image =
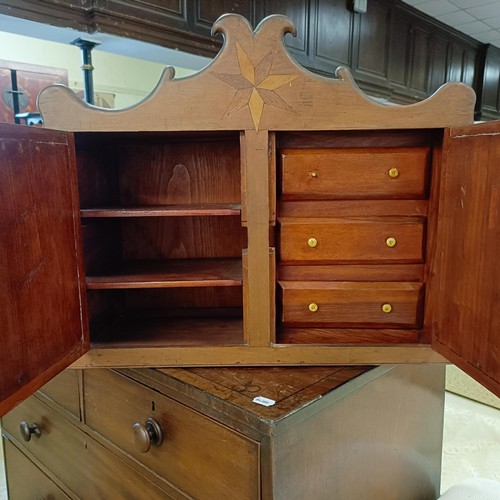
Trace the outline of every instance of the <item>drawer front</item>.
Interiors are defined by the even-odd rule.
[[[383,218],[365,219],[281,219],[280,224],[280,258],[282,262],[346,262],[371,263],[384,262],[417,263],[423,262],[424,254],[423,250],[425,225],[422,219],[411,218],[388,220]]]
[[[399,198],[425,198],[427,191],[427,180],[430,157],[430,148],[369,148],[365,149],[294,149],[281,151],[282,199],[314,199]]]
[[[80,416],[79,387],[79,383],[78,379],[79,371],[72,369],[67,369],[62,372],[51,380],[41,388],[38,392],[66,410],[73,416],[79,420]]]
[[[219,424],[178,402],[110,370],[85,370],[84,375],[84,400],[86,424],[105,437],[134,458],[193,497],[210,499],[259,498],[259,445],[224,426]],[[163,431],[163,443],[156,448],[153,444],[147,453],[139,451],[133,441],[133,427],[135,423],[144,425],[149,417],[154,418]]]
[[[61,500],[70,498],[46,475],[9,441],[5,439],[5,453],[6,475],[10,500],[42,499]]]
[[[355,283],[347,282],[279,282],[282,305],[282,321],[285,326],[338,327],[353,327],[357,328],[368,327],[393,328],[419,328],[421,324],[423,301],[423,286],[419,283],[390,282],[386,283],[359,282]]]
[[[82,498],[137,498],[160,499],[169,498],[167,494],[98,443],[35,397],[30,397],[2,419],[3,429],[22,447],[39,461],[75,494]],[[22,441],[19,427],[21,422],[38,425],[41,431],[40,437],[31,436],[29,442]]]

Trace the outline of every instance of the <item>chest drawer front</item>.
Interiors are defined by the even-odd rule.
[[[20,451],[11,443],[5,439],[5,451],[6,477],[9,489],[9,500],[43,499],[62,500],[70,498],[50,479]]]
[[[362,149],[298,149],[282,150],[281,156],[282,195],[284,199],[316,199],[397,198],[426,198],[430,152],[430,148],[364,148]]]
[[[167,494],[110,452],[104,447],[35,397],[30,397],[2,419],[2,426],[27,452],[31,454],[58,477],[73,493],[82,498],[133,498],[166,499]],[[32,435],[28,443],[22,442],[19,427],[21,422],[37,425],[41,432],[39,437]]]
[[[393,282],[383,283],[361,282],[280,282],[279,287],[281,295],[283,314],[282,319],[284,326],[340,327],[420,328],[423,302],[423,288],[421,283],[405,283]]]
[[[381,262],[422,263],[424,256],[423,250],[425,225],[423,219],[411,218],[390,219],[385,218],[364,219],[346,218],[344,219],[281,219],[280,224],[280,258],[282,262],[343,262],[374,263]]]
[[[67,369],[62,372],[51,380],[40,389],[39,393],[46,397],[66,410],[79,421],[80,417],[79,385],[78,378],[79,371],[72,369]]]
[[[210,499],[259,498],[259,449],[258,444],[217,423],[170,398],[164,396],[115,372],[104,370],[86,370],[84,374],[84,401],[86,421],[88,425],[146,466],[191,496]],[[159,447],[152,446],[146,453],[138,451],[132,440],[132,430],[135,423],[144,424],[152,416],[162,429],[163,441]]]

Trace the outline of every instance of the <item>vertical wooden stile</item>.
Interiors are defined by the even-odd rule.
[[[245,158],[246,173],[243,177],[247,180],[245,189],[246,199],[248,242],[248,255],[247,259],[248,267],[247,293],[246,297],[248,302],[245,307],[247,314],[245,325],[245,337],[251,346],[267,346],[270,342],[270,328],[272,315],[271,310],[270,291],[271,271],[269,263],[269,201],[268,197],[269,187],[269,135],[267,130],[246,130],[245,135],[245,146],[243,150]]]

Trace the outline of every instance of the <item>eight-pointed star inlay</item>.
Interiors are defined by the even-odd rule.
[[[279,96],[276,90],[291,82],[301,75],[279,74],[271,74],[274,57],[274,51],[270,52],[260,60],[255,66],[238,42],[236,42],[237,56],[241,74],[221,74],[213,72],[214,76],[235,88],[237,91],[232,100],[226,112],[226,114],[236,111],[247,105],[256,129],[258,132],[260,122],[265,104],[284,109],[292,110],[291,106],[283,99]]]

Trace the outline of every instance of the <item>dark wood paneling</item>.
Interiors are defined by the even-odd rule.
[[[311,67],[311,63],[309,51],[309,43],[310,31],[309,33],[311,7],[309,0],[305,1],[301,0],[264,0],[264,10],[263,15],[266,16],[274,14],[280,14],[288,16],[292,21],[296,28],[296,36],[287,35],[285,38],[285,44],[290,50],[296,60],[301,64],[307,67]]]
[[[388,75],[392,84],[400,86],[406,87],[408,83],[408,76],[409,60],[407,56],[410,49],[410,44],[412,27],[409,19],[395,15],[392,22],[391,29],[390,49],[388,67]]]
[[[356,55],[356,65],[354,69],[355,75],[361,79],[369,81],[374,79],[381,84],[387,80],[388,55],[389,49],[390,17],[391,11],[386,2],[376,0],[372,0],[366,14],[357,16],[358,20],[358,31]]]
[[[489,45],[484,52],[484,65],[483,78],[481,83],[482,87],[480,95],[481,99],[479,106],[481,117],[481,119],[487,119],[498,118],[500,114],[499,97],[500,67],[500,49]]]
[[[437,90],[446,80],[448,53],[448,40],[442,37],[436,36],[433,41],[431,50],[430,61],[430,73],[429,90],[431,93]]]
[[[422,97],[428,94],[429,57],[430,49],[430,33],[427,31],[420,28],[416,28],[413,33],[412,54],[413,55],[411,67],[410,86],[409,84],[410,89],[421,93]]]
[[[345,8],[345,1],[341,0],[333,0],[329,2],[318,2],[316,6],[317,9],[316,14],[317,21],[316,26],[316,30],[313,34],[312,39],[313,55],[315,64],[315,68],[329,73],[333,73],[338,65],[348,66],[352,65],[352,39],[354,16],[352,12]]]

